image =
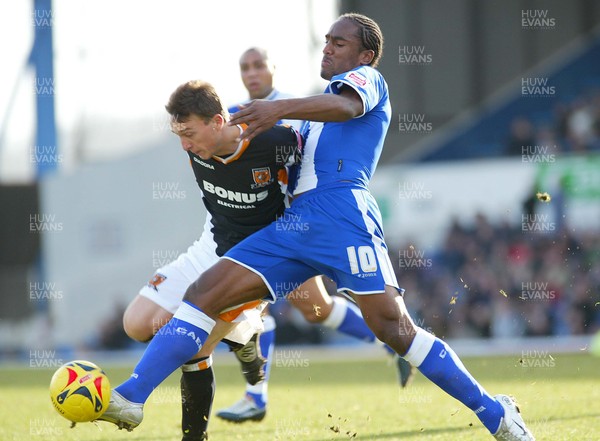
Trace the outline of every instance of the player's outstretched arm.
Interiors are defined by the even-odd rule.
[[[302,98],[296,98],[273,101],[255,100],[231,116],[230,124],[248,124],[248,128],[241,134],[241,139],[250,139],[270,128],[281,119],[293,119],[326,122],[339,122],[348,120],[363,113],[363,102],[357,93],[352,88],[344,88],[340,94],[324,94]]]

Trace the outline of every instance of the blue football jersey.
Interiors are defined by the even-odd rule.
[[[276,221],[252,235],[228,251],[224,256],[260,274],[271,292],[271,300],[287,295],[290,286],[296,287],[309,278],[318,274],[324,274],[335,282],[339,290],[362,294],[385,292],[385,286],[398,286],[384,239],[381,216],[375,200],[368,190],[368,184],[374,172],[382,150],[385,136],[390,123],[391,111],[387,86],[381,74],[373,68],[363,66],[333,77],[325,92],[338,94],[347,86],[358,92],[363,104],[363,112],[355,118],[342,122],[306,122],[303,127],[304,145],[300,166],[294,166],[288,182],[295,185],[293,202]]]
[[[345,73],[334,76],[324,93],[339,94],[344,87],[350,87],[357,92],[363,103],[363,114],[351,120],[342,122],[306,122],[301,129],[305,142],[301,163],[298,169],[292,172],[295,182],[290,182],[293,186],[293,195],[341,181],[350,181],[358,187],[366,188],[374,172],[382,150],[386,133],[390,124],[391,110],[387,85],[382,75],[376,70],[368,66],[361,66]]]

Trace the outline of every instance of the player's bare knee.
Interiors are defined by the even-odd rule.
[[[209,301],[207,294],[202,290],[201,283],[197,280],[188,287],[183,298],[183,300],[187,301],[191,303],[201,309],[205,314],[213,319],[217,317],[223,308],[219,308],[219,306],[214,302]]]
[[[189,285],[184,295],[183,300],[191,303],[197,306],[201,306],[198,304],[201,303],[202,298],[201,293],[201,286],[198,282],[198,280]]]
[[[302,314],[306,321],[312,324],[319,324],[324,322],[331,313],[333,302],[318,301],[319,299],[315,299],[307,298],[309,299],[294,300],[289,302]]]
[[[407,352],[415,336],[416,330],[410,320],[406,321],[404,317],[396,317],[392,319],[379,317],[377,320],[371,320],[369,324],[370,328],[378,339],[393,348],[399,353],[403,354]]]
[[[127,335],[132,339],[141,342],[146,342],[150,340],[153,336],[153,331],[151,326],[150,326],[143,320],[126,311],[123,318],[123,327]]]
[[[326,315],[320,311],[320,308],[316,307],[314,308],[309,309],[311,310],[301,310],[301,311],[303,315],[306,320],[307,321],[312,324],[317,324],[321,323],[327,318],[328,314]]]
[[[365,319],[368,326],[374,334],[380,341],[385,342],[388,334],[384,325],[384,322],[380,320],[369,319]]]

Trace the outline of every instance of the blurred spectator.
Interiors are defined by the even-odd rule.
[[[127,335],[124,330],[122,319],[126,306],[122,304],[115,305],[114,313],[101,324],[96,341],[90,342],[90,346],[95,349],[122,349],[130,347],[132,343],[131,339]]]
[[[553,155],[554,158],[562,152],[563,150],[561,143],[558,138],[555,130],[553,127],[546,125],[542,125],[537,131],[535,135],[536,139],[535,142],[536,145],[541,146],[546,149],[544,153],[546,155]]]
[[[491,325],[491,336],[498,338],[509,338],[524,335],[525,333],[525,325],[523,319],[510,302],[498,298],[494,300],[494,308]]]
[[[596,113],[589,103],[585,99],[581,99],[574,103],[572,110],[567,121],[567,137],[571,146],[571,149],[576,152],[585,151],[591,145],[594,134],[594,117]]]
[[[510,135],[506,150],[506,155],[511,156],[518,156],[522,155],[525,147],[535,145],[535,134],[534,127],[530,120],[521,116],[513,120],[510,127]]]

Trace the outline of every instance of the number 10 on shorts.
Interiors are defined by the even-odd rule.
[[[373,272],[377,271],[377,262],[374,251],[370,246],[359,246],[357,250],[353,245],[346,248],[352,274],[357,274],[361,271],[365,273]]]

